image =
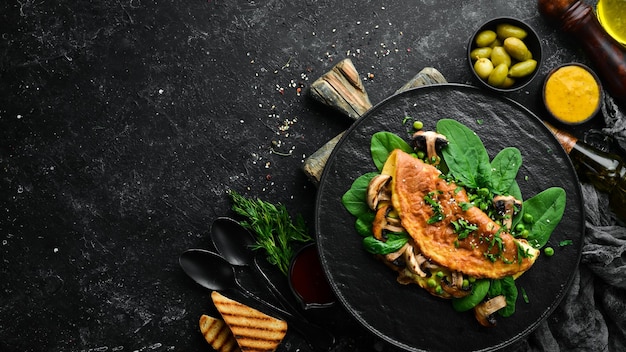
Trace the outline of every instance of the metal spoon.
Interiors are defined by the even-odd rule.
[[[299,314],[298,310],[288,301],[259,266],[252,248],[256,242],[252,234],[236,220],[228,217],[220,217],[215,219],[211,226],[211,238],[215,247],[219,254],[231,264],[235,266],[248,267],[252,267],[260,277],[264,279],[265,285],[269,288],[272,295],[282,304],[283,308],[287,309],[294,314]]]
[[[291,314],[262,300],[241,286],[236,277],[233,266],[222,257],[216,253],[200,249],[191,249],[182,253],[179,259],[179,263],[184,272],[197,283],[206,288],[218,291],[237,291],[245,296],[246,298],[254,300],[261,309],[266,311],[270,314],[286,321],[290,327],[299,332],[307,341],[312,348],[317,351],[328,351],[335,344],[335,338],[327,331],[312,324],[305,319]]]

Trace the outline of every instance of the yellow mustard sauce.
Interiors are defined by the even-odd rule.
[[[573,124],[584,122],[590,118],[596,113],[599,106],[601,94],[599,85],[595,78],[589,71],[582,67],[577,65],[570,65],[559,68],[550,75],[545,83],[544,94],[544,98],[546,106],[550,113],[557,119],[563,122]]]

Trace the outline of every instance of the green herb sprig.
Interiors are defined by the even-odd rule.
[[[233,202],[232,208],[234,212],[247,218],[240,224],[256,234],[256,244],[253,249],[264,249],[266,253],[266,258],[269,263],[278,267],[283,274],[287,275],[292,257],[294,253],[293,246],[294,242],[308,242],[313,239],[308,233],[305,222],[301,214],[297,214],[294,222],[283,204],[275,204],[259,199],[249,199],[231,190],[229,194]]]

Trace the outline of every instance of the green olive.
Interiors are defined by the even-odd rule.
[[[470,52],[470,56],[472,60],[477,60],[480,58],[488,58],[490,57],[492,52],[492,48],[488,47],[479,47],[481,48],[476,48],[474,49]]]
[[[530,59],[525,61],[517,63],[511,67],[508,73],[509,77],[518,78],[524,77],[534,72],[537,66],[537,61],[533,59]]]
[[[489,59],[485,58],[481,58],[476,61],[474,65],[474,69],[478,76],[482,79],[487,79],[493,70],[494,68],[493,64]]]
[[[501,40],[497,38],[488,46],[491,48],[493,48],[497,46],[501,46],[503,45]]]
[[[517,26],[505,23],[502,24],[498,24],[496,28],[496,32],[498,37],[504,40],[504,39],[509,37],[513,37],[517,38],[521,40],[525,39],[528,33],[523,29]]]
[[[506,50],[511,57],[519,61],[525,61],[533,57],[532,55],[523,41],[517,38],[513,37],[505,38],[503,45]]]
[[[486,47],[488,46],[496,39],[497,35],[493,30],[484,30],[479,33],[475,38],[475,42],[478,47]]]
[[[511,65],[511,58],[510,56],[504,48],[505,47],[499,46],[497,46],[492,49],[492,52],[490,57],[494,66],[496,66],[502,63],[505,63],[509,68]]]
[[[489,85],[496,87],[501,87],[506,79],[506,78],[508,74],[508,67],[504,64],[498,64],[492,71],[489,76],[487,81]]]
[[[515,79],[508,76],[507,77],[503,83],[500,88],[509,88],[515,84]]]

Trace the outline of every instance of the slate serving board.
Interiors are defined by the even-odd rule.
[[[373,108],[349,129],[332,153],[323,174],[316,201],[315,227],[320,258],[325,272],[338,299],[348,312],[369,331],[396,346],[409,351],[436,350],[483,351],[498,349],[511,344],[533,331],[558,305],[571,283],[580,259],[584,221],[581,193],[576,174],[567,155],[553,135],[534,114],[516,102],[465,85],[446,84],[416,88],[390,97]],[[378,131],[391,131],[408,140],[412,131],[411,123],[402,124],[406,117],[424,122],[424,129],[434,130],[437,121],[442,118],[456,119],[476,132],[483,141],[492,159],[502,148],[516,146],[521,152],[523,160],[517,179],[523,195],[528,198],[550,187],[562,187],[567,193],[566,209],[562,220],[553,233],[547,245],[556,249],[554,257],[541,256],[532,269],[517,280],[517,288],[526,292],[530,303],[525,303],[520,292],[516,313],[510,318],[498,318],[498,326],[494,328],[481,327],[470,312],[460,313],[454,311],[450,302],[432,296],[415,285],[402,286],[396,282],[396,274],[363,249],[360,237],[354,229],[354,219],[341,204],[341,198],[358,176],[376,170],[369,151],[371,136]],[[572,245],[558,246],[563,240],[572,240]]]

